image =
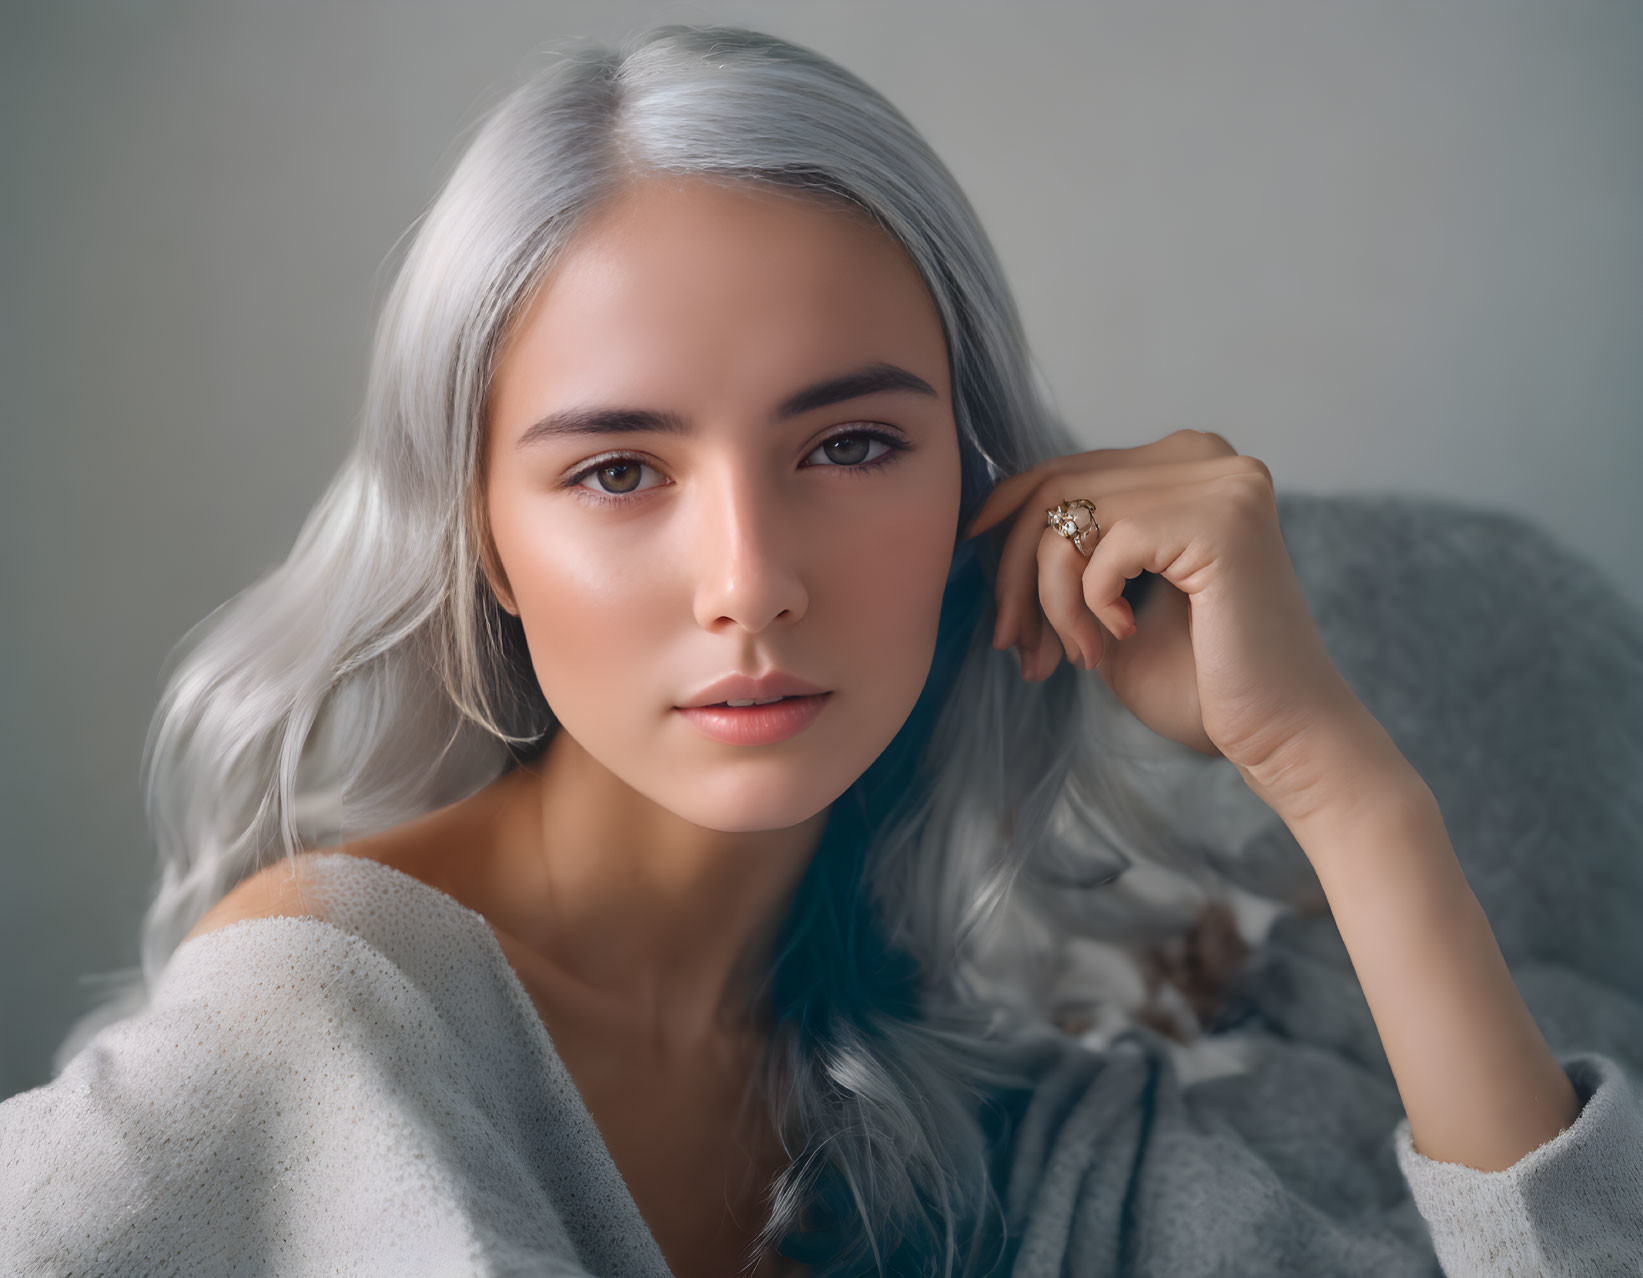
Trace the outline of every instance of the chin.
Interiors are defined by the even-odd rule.
[[[803,760],[790,760],[780,767],[753,770],[761,775],[712,775],[712,769],[695,775],[694,782],[681,786],[669,785],[653,797],[677,815],[697,826],[726,833],[745,833],[793,828],[815,817],[847,790],[857,774],[833,778],[818,776],[814,765]],[[674,778],[692,775],[687,771],[673,774]]]

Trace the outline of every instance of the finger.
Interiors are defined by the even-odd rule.
[[[1049,677],[1059,665],[1064,655],[1063,648],[1054,629],[1045,624],[1042,628],[1041,637],[1030,656],[1024,657],[1023,670],[1026,677],[1035,682],[1040,682]]]
[[[1081,468],[1043,476],[1007,535],[1001,552],[994,588],[997,610],[993,646],[1003,648],[1020,640],[1024,621],[1030,617],[1039,593],[1035,565],[1042,533],[1050,531],[1046,521],[1031,514],[1078,496],[1088,498],[1096,505],[1095,520],[1105,528],[1124,508],[1133,508],[1134,496],[1145,491],[1163,492],[1173,487],[1218,479],[1232,472],[1257,468],[1270,474],[1258,459],[1220,454],[1191,461],[1166,462],[1102,471]],[[1115,504],[1113,498],[1127,495],[1133,500]],[[1189,447],[1202,448],[1188,440]]]
[[[1229,472],[1224,462],[1196,481],[1173,480],[1168,485],[1125,492],[1098,505],[1096,514],[1106,513],[1093,549],[1087,559],[1054,528],[1045,527],[1038,547],[1034,588],[1051,627],[1093,659],[1083,664],[1093,669],[1113,646],[1137,632],[1135,612],[1123,595],[1128,580],[1148,571],[1166,577],[1204,529],[1204,513],[1228,481]],[[1266,469],[1252,459],[1237,458],[1237,469],[1250,473]],[[1178,471],[1200,470],[1194,466],[1183,466]]]
[[[962,532],[961,539],[966,539],[980,534],[1002,521],[1017,509],[1034,488],[1045,476],[1088,454],[1069,454],[1002,479],[994,486]]]
[[[1084,601],[1082,586],[1082,574],[1086,561],[1075,545],[1051,527],[1045,526],[1037,548],[1038,591],[1047,621],[1059,638],[1070,660],[1082,669],[1094,669],[1104,653],[1106,638],[1096,617]]]
[[[1048,480],[1042,478],[1007,532],[1002,546],[994,586],[997,616],[995,624],[995,646],[1006,647],[1040,631],[1037,615],[1039,604],[1035,563],[1041,533],[1048,531],[1043,494]]]
[[[1026,632],[1016,646],[1023,676],[1031,678],[1040,660],[1045,645],[1043,639],[1044,633],[1050,628],[1044,623],[1041,610],[1035,606],[1024,628]],[[1058,646],[1055,651],[1060,651]]]
[[[1046,642],[1046,636],[1050,634],[1050,629],[1044,621],[1041,610],[1036,605],[1024,626],[1025,633],[1016,648],[1024,678],[1032,678],[1041,660],[1049,660],[1051,668],[1059,660],[1060,646],[1052,640]]]
[[[1041,605],[1038,562],[1045,533],[1064,540],[1046,521],[1049,508],[1074,496],[1089,496],[1096,506],[1095,519],[1100,523],[1112,517],[1095,495],[1110,478],[1081,471],[1046,477],[1005,537],[994,586],[997,609],[994,646],[1004,647],[1016,641],[1022,626],[1030,620]]]
[[[1256,458],[1238,454],[1207,458],[1195,458],[1096,471],[1084,469],[1069,472],[1065,477],[1072,481],[1047,490],[1052,494],[1064,490],[1069,492],[1075,483],[1087,482],[1094,491],[1070,493],[1096,500],[1102,495],[1109,496],[1150,488],[1163,488],[1174,484],[1193,483],[1248,471],[1260,471],[1270,477],[1270,471]],[[1056,503],[1053,499],[1046,502],[1046,508]]]
[[[1103,533],[1081,573],[1081,591],[1086,606],[1120,642],[1134,632],[1136,625],[1133,611],[1121,595],[1127,580],[1145,570],[1169,577],[1169,569],[1189,550],[1195,537],[1202,533],[1203,499],[1188,493],[1172,492],[1171,499],[1143,505],[1103,526]],[[1192,487],[1200,488],[1214,480]]]
[[[1036,597],[1023,609],[1022,629],[1023,627],[1022,644],[1030,649],[1037,649],[1041,643],[1046,626],[1042,610]]]
[[[1236,450],[1219,434],[1182,428],[1148,444],[1129,447],[1102,448],[1064,455],[1002,479],[991,491],[961,533],[961,540],[979,535],[1009,517],[1048,475],[1089,469],[1120,470],[1163,463],[1235,455]]]

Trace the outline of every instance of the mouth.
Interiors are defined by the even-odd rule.
[[[801,733],[816,720],[831,699],[831,691],[817,694],[787,696],[764,702],[726,701],[707,705],[674,708],[695,728],[711,739],[732,745],[767,745],[786,740]]]

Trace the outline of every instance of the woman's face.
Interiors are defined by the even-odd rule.
[[[499,570],[492,581],[504,606],[520,617],[541,689],[565,732],[623,783],[690,822],[724,832],[787,828],[808,820],[836,799],[888,745],[913,707],[928,675],[958,523],[960,460],[941,322],[915,267],[888,235],[859,218],[782,192],[689,179],[651,180],[631,188],[578,235],[511,332],[498,361],[488,407],[486,502]],[[826,692],[808,725],[781,740],[750,744],[715,739],[685,707],[723,676],[786,673]],[[799,393],[877,368],[890,376],[804,397]]]

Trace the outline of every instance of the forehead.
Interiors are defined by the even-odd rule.
[[[913,263],[893,238],[862,212],[779,190],[696,178],[650,179],[626,190],[581,228],[546,276],[516,323],[498,360],[497,389],[504,397],[518,381],[573,396],[651,389],[664,394],[675,377],[695,385],[789,387],[821,365],[830,371],[872,360],[922,363],[927,377],[945,373],[946,357],[939,315]]]

